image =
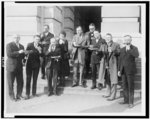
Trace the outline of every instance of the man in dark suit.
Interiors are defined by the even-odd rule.
[[[39,72],[40,64],[40,57],[42,54],[42,49],[40,43],[39,45],[40,40],[40,36],[38,35],[34,35],[34,42],[28,44],[26,50],[28,52],[26,64],[26,73],[27,77],[26,86],[26,99],[29,99],[30,97],[30,91],[31,79],[33,76],[32,90],[32,94],[33,96],[37,96],[36,93],[37,80]]]
[[[41,69],[42,77],[40,78],[45,79],[45,72],[46,58],[46,53],[50,44],[50,39],[54,37],[54,35],[53,34],[49,32],[49,25],[44,25],[44,31],[41,35],[41,37],[42,51],[43,55],[41,59],[42,59],[41,62]]]
[[[18,35],[13,35],[13,42],[8,43],[6,47],[7,56],[8,58],[6,63],[7,77],[9,91],[9,95],[12,100],[15,100],[15,98],[13,88],[15,87],[13,87],[15,79],[16,77],[17,87],[16,100],[19,100],[20,100],[22,96],[23,84],[23,67],[22,62],[24,58],[25,54],[24,53],[24,49],[23,44],[22,46],[19,42],[20,40],[20,36]]]
[[[136,72],[136,68],[135,57],[136,59],[139,55],[139,53],[137,47],[136,47],[131,44],[132,38],[130,35],[126,35],[125,37],[124,35],[124,41],[125,47],[121,49],[119,60],[119,66],[118,71],[119,69],[118,75],[121,76],[122,76],[123,85],[124,97],[124,101],[122,102],[119,103],[121,104],[129,104],[129,108],[132,108],[133,107],[134,99],[134,76]]]
[[[80,26],[79,25],[76,29],[77,34],[75,35],[74,35],[72,43],[73,49],[72,53],[73,55],[73,62],[74,60],[73,67],[73,83],[72,87],[74,87],[80,85],[84,87],[86,87],[86,81],[83,76],[83,72],[85,64],[85,49],[82,47],[85,47],[87,43],[86,44],[86,40],[82,30],[82,27]],[[78,73],[78,68],[79,66],[80,76],[79,81],[77,75]]]
[[[86,49],[85,62],[85,75],[87,79],[89,76],[90,67],[91,57],[92,52],[88,49]],[[84,35],[88,36],[86,37],[87,39],[88,42],[89,40],[88,44],[90,45],[92,40],[96,38],[94,38],[95,24],[91,23],[89,26],[89,32],[88,32]]]
[[[46,54],[48,62],[47,60],[46,71],[46,72],[48,84],[48,96],[51,96],[52,94],[57,95],[57,80],[60,67],[60,65],[61,51],[60,47],[57,42],[55,38],[52,38],[51,41],[51,43],[48,50]]]
[[[93,80],[91,89],[95,89],[96,87],[96,80],[97,74],[99,71],[100,63],[100,59],[101,61],[102,55],[100,51],[99,52],[101,44],[105,42],[105,40],[101,38],[100,33],[98,31],[94,31],[94,36],[95,38],[91,40],[91,45],[89,45],[89,51],[90,49],[92,53],[91,56],[91,60],[92,74],[92,82]]]

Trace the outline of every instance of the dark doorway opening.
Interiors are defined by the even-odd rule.
[[[96,29],[100,31],[101,29],[101,6],[76,6],[75,9],[75,28],[80,25],[83,27],[84,32],[90,31],[89,30],[89,25],[90,23],[94,23],[96,27]]]

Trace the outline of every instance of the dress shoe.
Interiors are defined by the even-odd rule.
[[[108,98],[107,101],[111,101],[115,100],[115,98]]]
[[[38,97],[38,95],[37,94],[33,94],[33,97]]]
[[[12,101],[16,101],[15,97],[10,97],[11,102]]]
[[[25,100],[31,99],[30,98],[30,96],[28,94],[25,98]]]
[[[101,90],[102,90],[103,87],[102,84],[99,83],[98,85],[98,89]]]
[[[54,93],[50,92],[49,91],[48,96],[52,96],[53,94]]]
[[[128,102],[122,101],[124,102],[119,102],[119,104],[128,104]]]
[[[87,88],[87,85],[85,84],[80,85],[84,88]]]
[[[26,97],[20,96],[21,100],[24,100],[25,98]]]
[[[78,84],[73,84],[72,87],[74,87],[78,86]]]
[[[22,99],[20,97],[16,97],[16,101],[18,101]]]
[[[128,106],[129,108],[133,108],[135,106],[133,104],[129,104]]]
[[[97,86],[92,86],[91,89],[95,89],[96,87]]]
[[[110,97],[110,95],[103,95],[104,98],[106,98]]]
[[[58,96],[57,92],[55,91],[52,93],[56,96]]]

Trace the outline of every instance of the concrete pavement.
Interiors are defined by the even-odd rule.
[[[64,88],[60,88],[58,89],[62,91],[61,92],[59,96],[52,96],[48,97],[46,93],[44,91],[44,87],[48,85],[46,80],[42,80],[39,75],[37,86],[37,91],[38,97],[31,97],[31,99],[27,100],[22,100],[15,102],[10,101],[8,97],[7,96],[7,101],[5,107],[6,113],[25,114],[44,114],[44,115],[48,114],[48,115],[60,113],[58,114],[67,114],[71,113],[76,114],[81,114],[83,113],[88,114],[92,114],[96,113],[100,114],[105,113],[116,113],[120,114],[131,113],[137,113],[137,114],[141,112],[141,100],[138,93],[135,94],[135,106],[131,109],[128,108],[128,105],[121,105],[118,103],[124,99],[120,98],[120,94],[118,91],[117,95],[117,99],[113,101],[108,101],[104,98],[101,96],[106,93],[105,92],[106,90],[104,89],[100,91],[98,89],[92,90],[90,89],[91,85],[91,81],[89,79],[88,83],[88,87],[87,88],[77,87],[73,88],[69,86],[70,84],[71,79],[66,82],[69,82],[67,86]],[[24,85],[23,96],[25,96],[25,87]],[[25,81],[25,76],[24,79]]]

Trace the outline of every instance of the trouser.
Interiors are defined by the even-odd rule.
[[[80,85],[84,83],[85,81],[86,83],[86,81],[83,76],[84,65],[79,63],[75,63],[73,67],[73,73],[74,71],[73,78],[73,84],[78,84],[79,82]],[[78,81],[78,79],[78,69],[79,67],[80,76]]]
[[[31,78],[33,77],[32,90],[32,95],[36,95],[36,94],[37,80],[39,72],[39,67],[35,68],[33,68],[27,67],[26,70],[27,77],[26,86],[26,95],[28,95],[29,97],[30,93],[31,82]]]
[[[14,93],[14,83],[16,77],[17,89],[16,97],[20,97],[22,95],[23,87],[23,70],[21,69],[16,69],[16,70],[12,72],[8,71],[7,72],[8,87],[9,95],[11,99],[14,99],[15,98]]]
[[[40,58],[42,59],[41,63],[41,72],[42,76],[45,76],[45,69],[46,61],[46,57],[44,56]]]
[[[91,57],[91,52],[92,51],[88,50],[86,52],[86,56],[85,60],[86,58],[85,63],[85,76],[88,76],[89,74],[90,67]]]
[[[46,70],[47,79],[48,85],[48,93],[54,92],[55,94],[57,90],[57,85],[58,71],[58,67],[54,65],[53,66],[47,69]]]
[[[59,79],[60,83],[60,84],[64,85],[65,83],[65,74],[66,70],[65,72],[66,68],[66,64],[64,63],[64,59],[63,59],[61,60],[60,61],[60,68],[59,73],[60,81]]]
[[[107,91],[107,95],[110,96],[111,99],[115,99],[117,90],[117,84],[106,84]]]
[[[96,86],[96,85],[97,72],[99,72],[99,70],[100,64],[98,62],[97,64],[93,64],[91,65],[92,67],[92,85],[95,86]]]
[[[134,102],[134,75],[132,74],[125,74],[125,72],[122,76],[123,90],[124,97],[124,101],[130,103],[128,104],[133,104]]]
[[[108,68],[107,70],[106,68],[105,73],[105,82],[107,90],[106,91],[106,95],[111,97],[109,98],[111,99],[115,99],[117,90],[117,84],[111,82],[111,76]]]

